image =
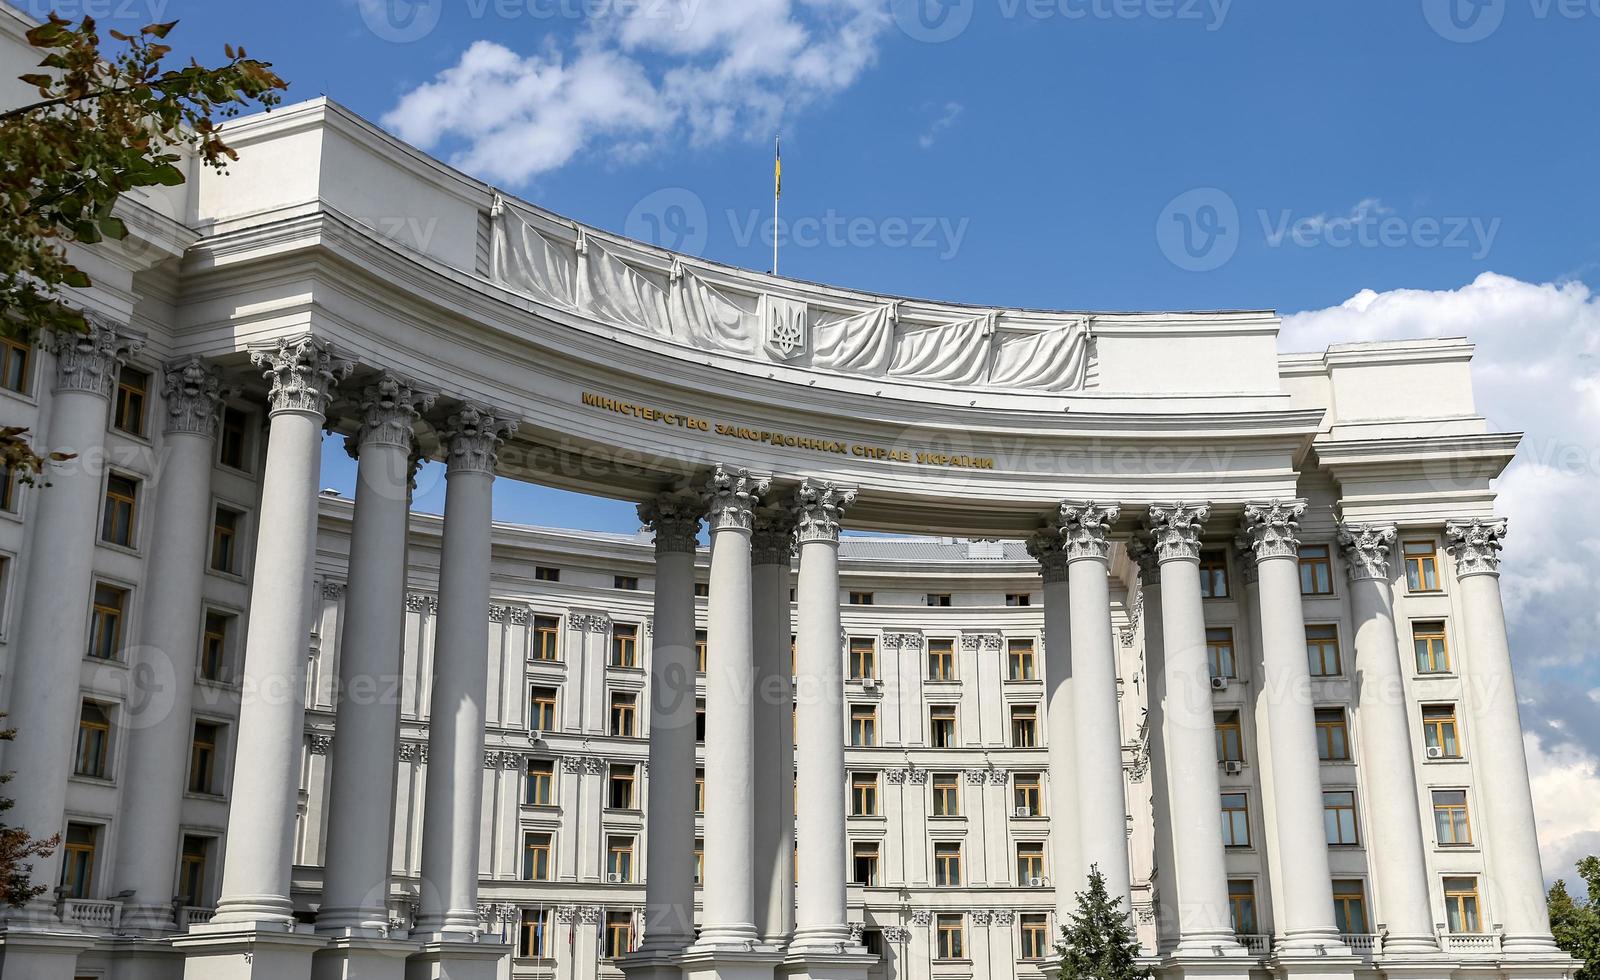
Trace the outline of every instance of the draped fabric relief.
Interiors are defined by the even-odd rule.
[[[915,380],[940,382],[957,385],[977,385],[986,381],[995,314],[991,313],[950,324],[906,331],[899,336],[889,370],[891,376]]]
[[[895,326],[898,319],[897,307],[892,304],[862,313],[816,324],[812,330],[813,353],[811,365],[816,368],[852,374],[882,375],[887,371],[894,355]]]
[[[491,215],[491,252],[490,269],[493,280],[552,305],[570,309],[576,307],[576,256],[568,250],[549,241],[520,216],[497,200]]]
[[[994,338],[995,352],[989,385],[993,387],[1035,389],[1053,391],[1077,390],[1083,387],[1088,364],[1087,349],[1088,332],[1085,321],[1080,321],[1034,334],[998,333]]]
[[[720,291],[695,275],[675,259],[671,277],[670,306],[676,339],[691,346],[751,354],[758,346],[755,317],[724,296]]]
[[[578,307],[607,322],[633,327],[654,336],[673,338],[673,331],[667,292],[606,249],[597,238],[586,234],[580,228],[577,248],[579,257]]]

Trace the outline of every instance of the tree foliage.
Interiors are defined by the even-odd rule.
[[[32,884],[32,859],[50,856],[60,843],[59,835],[45,840],[34,839],[24,829],[8,826],[3,821],[3,815],[14,805],[11,799],[0,796],[0,903],[13,908],[19,908],[45,891],[45,886]],[[9,741],[15,737],[15,729],[0,730],[0,740]],[[12,773],[0,773],[0,786],[10,781]]]
[[[1056,947],[1061,957],[1060,980],[1149,980],[1153,971],[1139,965],[1140,945],[1126,912],[1121,908],[1122,899],[1108,896],[1104,876],[1095,865],[1090,868],[1087,891],[1076,893],[1077,908],[1061,929],[1061,938]]]
[[[1588,888],[1585,901],[1577,901],[1569,894],[1565,879],[1558,880],[1549,892],[1547,903],[1552,931],[1560,948],[1585,963],[1576,975],[1577,980],[1600,980],[1600,857],[1590,856],[1578,861],[1577,872]]]

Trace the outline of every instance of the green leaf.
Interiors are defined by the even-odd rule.
[[[149,175],[153,182],[162,186],[176,186],[184,184],[186,179],[182,171],[169,162],[158,167]]]
[[[98,226],[101,232],[105,237],[115,240],[123,240],[129,235],[128,228],[122,219],[114,217],[104,217],[98,220]]]

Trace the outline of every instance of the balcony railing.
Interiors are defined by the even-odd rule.
[[[1366,960],[1371,960],[1382,955],[1382,936],[1374,934],[1347,934],[1340,936],[1353,954]]]
[[[214,908],[206,907],[186,906],[179,909],[178,924],[180,930],[187,930],[192,924],[201,924],[211,921],[216,912]]]
[[[1264,956],[1271,950],[1271,936],[1266,934],[1237,934],[1236,939],[1251,955]]]
[[[121,902],[112,901],[77,899],[66,899],[61,912],[63,921],[94,931],[115,931],[120,924]]]
[[[1442,949],[1446,952],[1466,955],[1495,956],[1501,954],[1501,942],[1499,933],[1456,933],[1444,932],[1440,936]]]

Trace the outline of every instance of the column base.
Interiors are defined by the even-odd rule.
[[[183,953],[172,946],[170,938],[119,937],[107,940],[103,938],[96,948],[109,959],[109,980],[182,980],[185,969]]]
[[[329,937],[329,946],[315,953],[312,964],[311,980],[404,980],[407,968],[408,958],[419,951],[419,944],[400,940],[351,936]]]
[[[878,958],[866,952],[865,948],[853,943],[840,943],[835,950],[825,950],[815,947],[791,948],[778,969],[778,976],[787,980],[866,980],[869,969],[878,962]]]
[[[435,938],[412,944],[412,949],[420,948],[407,959],[403,975],[405,980],[496,980],[501,959],[510,955],[511,947],[503,944],[471,942],[452,938],[440,939]]]
[[[193,927],[189,933],[172,939],[172,946],[184,954],[184,980],[296,980],[310,977],[313,955],[329,943],[325,938],[312,934],[260,926],[209,923]]]
[[[62,926],[58,921],[53,929],[42,923],[24,925],[13,922],[0,931],[0,980],[74,980],[80,954],[92,948],[96,942],[95,938],[85,933]]]
[[[684,950],[679,959],[683,980],[774,980],[776,968],[783,955],[776,949],[752,941],[741,944],[693,945]]]
[[[1259,961],[1235,941],[1227,944],[1215,944],[1216,953],[1211,947],[1204,950],[1180,947],[1161,959],[1159,968],[1162,977],[1173,980],[1248,980],[1252,969],[1259,967]]]
[[[1325,955],[1319,954],[1314,950],[1292,949],[1275,950],[1267,961],[1267,968],[1280,980],[1354,980],[1357,970],[1366,966],[1360,958],[1349,954],[1347,949],[1341,942],[1332,942],[1325,947],[1328,951]]]
[[[642,949],[622,957],[618,963],[627,980],[683,980],[683,971],[681,964],[682,950],[661,949],[651,950]]]

